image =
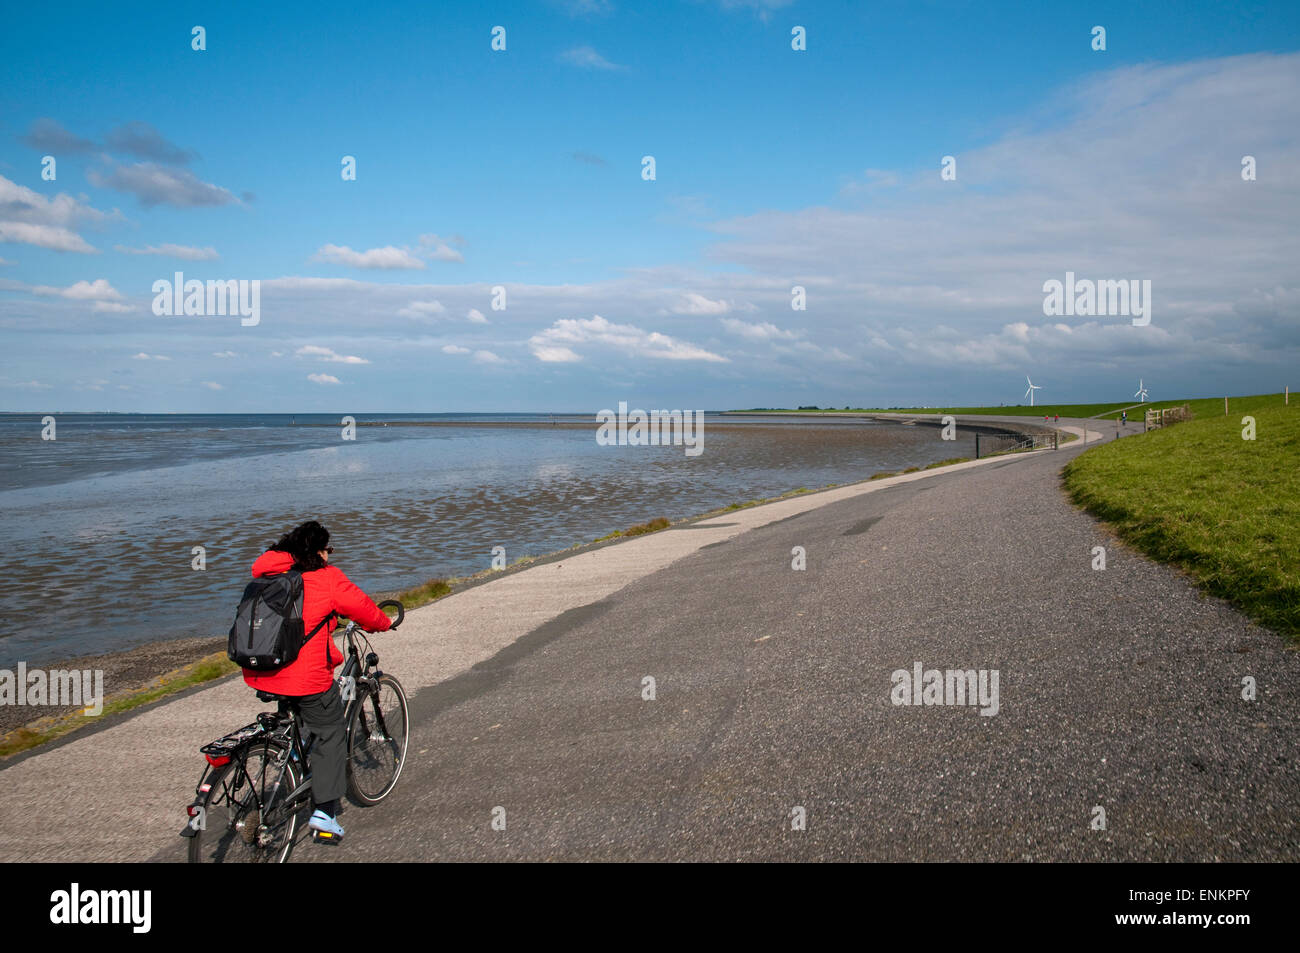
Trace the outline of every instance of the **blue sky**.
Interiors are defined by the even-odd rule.
[[[1044,385],[1039,401],[1125,399],[1143,376],[1154,398],[1281,389],[1300,351],[1300,192],[1293,174],[1300,156],[1300,6],[1293,3],[1068,4],[687,2],[554,2],[495,4],[172,5],[163,9],[46,4],[8,11],[0,51],[6,75],[0,93],[0,410],[293,411],[594,410],[626,399],[634,406],[867,405],[1018,402],[1026,373]],[[1092,279],[1151,279],[1152,324],[1136,328],[1124,317],[1045,317],[1042,283],[1070,271]],[[261,280],[261,321],[253,328],[223,316],[156,317],[151,284],[180,270],[187,278]],[[1258,179],[1244,183],[1239,164],[1247,153],[1258,160]],[[940,181],[941,156],[957,156],[957,180]],[[793,285],[807,288],[807,311],[790,309]],[[357,157],[356,181],[340,179],[342,156]],[[206,28],[206,51],[190,49],[193,25]],[[641,179],[641,156],[655,156],[656,180]],[[806,28],[807,50],[791,50],[792,27]],[[495,25],[506,27],[506,51],[489,48]],[[1093,26],[1106,27],[1106,51],[1091,49]],[[57,179],[42,179],[42,156],[56,157]],[[506,287],[506,310],[489,307],[496,285]]]

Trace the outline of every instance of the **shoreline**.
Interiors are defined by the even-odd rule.
[[[138,702],[142,706],[165,700],[173,693],[167,687],[169,679],[177,682],[175,692],[194,684],[183,680],[194,667],[219,653],[225,665],[226,635],[213,635],[147,642],[127,649],[44,663],[37,667],[47,671],[54,669],[100,670],[104,671],[104,704],[126,702],[130,708],[130,700],[163,689],[164,694]],[[374,597],[376,601],[428,588],[432,582],[444,583],[432,597],[413,602],[407,608],[416,608],[537,565],[569,557],[625,541],[641,533],[618,529],[589,542],[534,556],[524,556],[502,569],[486,569],[469,576],[442,580],[428,580],[403,589],[378,592]],[[79,706],[43,706],[39,716],[28,718],[25,706],[0,706],[0,751],[9,746],[25,733],[40,735],[55,729],[57,733],[0,756],[0,763],[64,734],[98,724],[103,716],[88,719],[79,715]],[[799,487],[778,495],[731,504],[670,522],[647,532],[679,527],[741,509],[869,482],[885,477],[954,465],[952,461],[938,461],[927,466],[878,473],[851,482],[814,488]],[[1057,428],[997,421],[962,424],[963,428],[980,432],[1017,434],[1049,432]],[[939,419],[927,420],[915,415],[900,415],[920,426],[941,426]],[[205,680],[216,683],[238,673],[231,671]],[[118,681],[125,684],[125,688],[109,688]],[[903,423],[895,417],[880,421]]]

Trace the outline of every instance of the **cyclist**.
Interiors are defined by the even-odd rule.
[[[318,522],[311,519],[286,534],[254,562],[251,574],[256,578],[294,569],[302,573],[304,632],[310,632],[325,619],[330,618],[302,648],[293,662],[273,672],[243,669],[245,683],[257,690],[295,699],[305,725],[315,738],[311,754],[313,811],[308,827],[340,839],[345,832],[336,819],[339,799],[346,793],[346,750],[344,706],[332,671],[345,660],[333,641],[334,613],[344,614],[368,631],[385,631],[391,628],[391,619],[338,568],[330,565],[329,532]]]

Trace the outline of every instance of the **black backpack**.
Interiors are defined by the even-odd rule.
[[[228,657],[243,668],[269,672],[286,666],[296,659],[301,649],[335,614],[330,612],[311,632],[304,635],[302,574],[294,569],[284,573],[255,579],[245,588],[228,640]]]

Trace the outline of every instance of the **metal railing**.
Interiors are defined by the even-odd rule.
[[[1046,449],[1059,449],[1059,430],[1048,434],[1002,434],[998,433],[988,434],[975,433],[975,459],[1009,453]]]

